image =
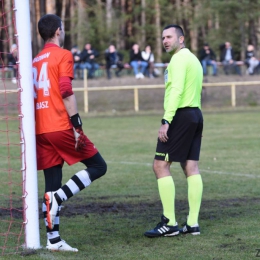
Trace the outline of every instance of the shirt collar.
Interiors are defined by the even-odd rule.
[[[57,47],[61,48],[59,46],[53,43],[47,43],[45,44],[43,49],[53,47]]]

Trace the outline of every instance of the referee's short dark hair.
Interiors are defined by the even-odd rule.
[[[166,25],[168,26],[164,27],[163,31],[170,28],[175,28],[177,33],[178,37],[183,36],[184,36],[184,33],[182,27],[178,25],[174,24],[169,24],[171,25]]]
[[[54,37],[55,33],[58,28],[61,28],[61,19],[59,16],[52,14],[47,14],[40,18],[40,19],[38,23],[38,29],[39,33],[44,41],[46,41]]]

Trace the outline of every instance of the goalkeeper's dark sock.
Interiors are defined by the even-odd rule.
[[[202,179],[200,174],[195,174],[197,175],[193,175],[187,178],[188,186],[188,192],[189,212],[189,217],[188,215],[187,224],[190,226],[194,226],[192,225],[198,224],[198,219],[200,208],[202,197],[203,190],[203,186]]]
[[[88,172],[86,170],[82,170],[77,173],[63,186],[56,192],[55,197],[59,205],[60,205],[62,201],[66,201],[67,200],[71,197],[76,194],[83,189],[91,184],[91,180],[90,180]]]
[[[47,220],[46,215],[46,204],[44,203],[42,203],[42,210],[44,217],[44,221],[46,226],[47,238],[50,242],[52,244],[54,244],[60,242],[61,240],[59,233],[59,215],[60,207],[55,218],[55,224],[53,230],[49,229]]]

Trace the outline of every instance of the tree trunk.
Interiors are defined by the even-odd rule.
[[[115,0],[115,5],[116,11],[117,12],[113,13],[112,20],[114,20],[114,27],[116,31],[116,41],[115,39],[116,44],[116,48],[121,49],[125,49],[124,36],[125,23],[124,19],[125,7],[125,0]]]
[[[190,39],[191,51],[196,54],[197,54],[198,50],[198,41],[197,43],[198,39],[198,32],[197,28],[193,28],[195,29],[191,29],[190,32]]]
[[[256,30],[256,36],[258,41],[257,42],[257,43],[258,44],[260,37],[260,30],[258,30],[260,29]],[[258,53],[259,55],[258,46],[257,44],[256,46],[255,45],[256,57],[259,59]],[[258,19],[256,24],[257,28],[260,28],[260,17],[258,18],[256,19]]]
[[[40,3],[40,17],[41,17],[46,14],[46,5],[45,0],[41,0],[39,1]]]
[[[116,10],[114,14],[113,15],[112,20],[114,20],[114,28],[116,29],[116,33],[115,38],[116,36],[115,42],[116,48],[120,48],[120,30],[121,20],[122,14],[120,13],[119,12],[121,6],[120,4],[120,0],[115,0],[115,6]]]
[[[106,3],[106,26],[109,32],[111,30],[112,22],[112,0],[107,0]]]
[[[161,16],[160,9],[159,0],[156,0],[154,1],[155,5],[155,23],[156,37],[155,54],[155,58],[157,62],[161,62],[162,58],[162,50],[161,31],[161,25],[160,27],[161,21]]]
[[[37,27],[39,19],[40,21],[41,15],[41,6],[39,1],[37,1],[33,0],[36,2],[34,4],[35,8],[35,12],[34,10],[35,14],[34,15],[35,19],[35,23],[36,31],[34,32],[38,32],[38,28]],[[35,42],[33,41],[36,46],[35,48],[36,50],[35,56],[39,51],[41,48],[42,50],[43,45],[43,40],[42,40],[40,35],[38,34],[40,33],[35,33],[36,35],[36,40]]]
[[[145,11],[146,7],[146,0],[141,0],[141,9],[142,7],[141,14],[141,29],[142,27],[141,32],[141,46],[144,47],[145,47],[146,41],[146,32],[145,28],[146,24],[146,13],[145,15],[146,9]]]
[[[10,10],[10,12],[8,12],[5,14],[7,19],[8,29],[8,33],[10,40],[10,47],[14,43],[15,39],[14,34],[14,28],[13,24],[12,15],[15,15],[13,11],[12,13],[12,5],[11,1],[5,1],[5,6],[6,4],[5,10]],[[7,51],[10,52],[10,48],[8,48],[7,47]]]
[[[202,42],[205,42],[206,40],[206,36],[207,34],[206,33],[205,26],[201,26]]]
[[[251,19],[249,23],[250,25],[250,37],[252,45],[256,48],[258,43],[257,38],[257,32],[256,34],[257,29],[256,24],[254,19],[252,19],[252,21]]]
[[[97,18],[97,20],[98,24],[102,24],[104,21],[103,16],[102,1],[100,0],[96,0],[97,2],[97,6],[98,6],[96,14]],[[100,35],[104,35],[105,29],[103,27],[99,26],[98,28],[97,26],[97,34]],[[100,46],[105,47],[104,38],[100,37],[99,47]]]
[[[136,11],[140,8],[139,7],[138,5],[140,4],[139,1],[132,1],[133,3],[132,15],[133,29],[133,34],[135,41],[140,47],[142,49],[143,46],[141,46],[141,34],[142,32],[140,26],[140,21],[139,23],[140,14]]]
[[[242,22],[241,21],[240,28],[241,35],[240,44],[241,47],[240,56],[243,61],[245,57],[246,41],[245,28],[245,24]]]
[[[126,24],[127,28],[127,34],[128,36],[132,36],[133,32],[133,26],[131,18],[128,18],[128,20]],[[128,15],[133,13],[133,5],[132,0],[127,0],[127,13]]]
[[[77,45],[77,32],[75,30],[76,26],[75,19],[75,2],[74,0],[70,0],[70,30],[71,42],[72,46]]]
[[[219,26],[220,28],[219,23],[219,14],[217,11],[215,14],[215,29],[218,30],[219,30]]]
[[[175,7],[176,5],[176,16],[177,24],[181,26],[183,28],[182,20],[182,16],[181,9],[182,11],[181,4],[181,0],[176,0]]]
[[[125,35],[125,27],[126,25],[124,17],[125,15],[126,0],[121,0],[121,11],[120,28],[120,33],[119,37],[120,39],[120,43],[119,45],[121,49],[125,49],[126,48]]]
[[[56,1],[54,0],[46,0],[46,10],[47,14],[56,14]]]
[[[191,12],[193,12],[193,16],[190,16],[189,23],[191,26],[192,24],[190,31],[190,41],[191,49],[196,55],[198,51],[198,30],[197,25],[192,21],[197,18],[198,14],[199,6],[197,3]]]
[[[2,40],[0,40],[0,51],[1,49],[0,55],[0,59],[1,59],[5,59],[3,52],[4,52],[4,46]],[[0,25],[2,27],[3,20],[2,22],[3,16],[3,11],[4,10],[0,9],[1,22]],[[4,31],[2,30],[0,30],[0,39],[4,39],[3,38]],[[3,63],[3,61],[1,60],[0,63],[1,66]]]
[[[61,15],[61,19],[63,22],[64,24],[65,22],[66,8],[66,6],[67,0],[62,0],[62,6]]]
[[[32,33],[31,38],[32,36],[32,53],[33,57],[37,54],[39,49],[40,49],[40,46],[38,46],[38,37],[36,32],[38,32],[37,25],[36,17],[37,17],[35,5],[35,0],[31,0],[30,3],[30,7],[31,25],[31,31],[36,33]],[[40,38],[39,40],[39,45],[41,45]]]
[[[79,47],[80,48],[84,48],[82,47],[86,44],[84,35],[83,35],[82,31],[82,26],[84,26],[86,24],[87,27],[87,20],[86,11],[85,7],[86,8],[84,0],[79,0],[77,1],[78,7],[78,16],[77,33],[77,44]]]

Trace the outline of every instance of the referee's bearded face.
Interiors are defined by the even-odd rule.
[[[162,33],[162,42],[166,52],[169,53],[173,54],[178,50],[181,48],[180,36],[179,38],[176,32],[174,27],[166,29]]]

